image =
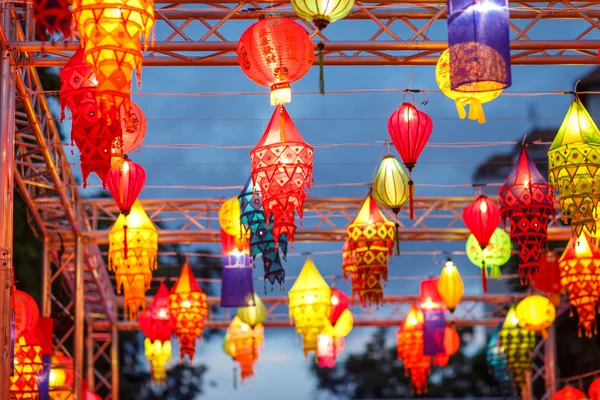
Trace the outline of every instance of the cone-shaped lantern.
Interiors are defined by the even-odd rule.
[[[145,184],[146,178],[146,172],[140,165],[130,160],[125,156],[122,164],[113,166],[106,176],[106,185],[110,193],[121,212],[125,216],[129,215],[131,208],[141,192]]]
[[[263,323],[266,319],[268,315],[268,312],[259,296],[254,292],[253,305],[249,305],[244,307],[239,307],[236,314],[240,319],[243,322],[254,328],[258,325]]]
[[[60,106],[61,110],[60,123],[65,119],[65,107],[69,108],[73,117],[77,114],[81,113],[83,110],[79,108],[85,98],[94,99],[97,84],[97,80],[92,67],[85,59],[83,47],[79,46],[76,51],[68,62],[59,72],[61,81],[60,98]]]
[[[15,342],[14,357],[14,366],[13,373],[10,377],[10,393],[11,399],[19,400],[32,399],[37,399],[39,395],[38,388],[38,382],[40,373],[43,369],[42,352],[42,347],[38,337],[39,331],[37,328],[30,331]]]
[[[508,312],[499,333],[500,341],[500,346],[505,349],[507,369],[511,372],[513,384],[520,390],[525,384],[525,372],[531,367],[532,359],[532,354],[536,344],[535,332],[520,327],[518,318],[516,312],[516,307],[513,305]]]
[[[443,268],[439,278],[437,286],[439,294],[447,308],[452,312],[454,311],[461,300],[464,293],[464,285],[459,272],[455,264],[449,258]]]
[[[427,378],[430,371],[431,357],[424,355],[423,327],[424,319],[422,311],[414,304],[407,314],[397,332],[397,345],[398,359],[402,360],[406,376],[410,375],[411,385],[414,392],[419,395],[423,393],[427,393]]]
[[[264,342],[264,329],[260,324],[254,328],[243,322],[236,315],[230,324],[227,330],[229,345],[235,349],[234,358],[240,365],[241,375],[242,381],[254,375],[253,366],[259,356],[260,345]]]
[[[486,277],[500,280],[502,277],[500,268],[510,260],[512,248],[509,234],[500,228],[497,228],[489,241],[488,245],[482,250],[475,236],[471,234],[466,243],[466,250],[467,256],[472,263],[480,268],[485,264],[486,272]]]

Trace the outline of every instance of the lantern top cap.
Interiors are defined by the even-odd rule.
[[[528,153],[525,147],[523,147],[517,159],[510,172],[499,191],[503,191],[515,186],[525,186],[530,187],[534,185],[548,185],[547,181],[539,171],[535,163]]]
[[[313,149],[306,142],[300,134],[284,106],[276,106],[270,121],[262,137],[251,152],[256,152],[261,148],[282,143],[282,137],[286,143],[297,145],[303,145]],[[283,125],[283,135],[281,131]]]
[[[549,152],[566,145],[588,144],[591,145],[600,145],[600,132],[597,126],[579,98],[576,95],[552,143]]]
[[[149,230],[157,233],[157,230],[140,203],[139,200],[136,200],[133,205],[129,214],[126,216],[122,214],[118,217],[115,223],[111,229],[109,235],[114,232],[122,231],[126,225],[128,230],[129,229]]]
[[[424,321],[424,317],[423,313],[419,307],[415,304],[413,304],[406,315],[398,330],[398,332],[413,330],[418,329],[421,327]]]
[[[183,266],[181,270],[180,276],[175,284],[171,290],[171,294],[177,293],[178,294],[188,293],[195,292],[203,292],[198,285],[194,276],[191,268],[189,265],[188,261],[186,261]]]
[[[168,311],[168,299],[169,291],[165,283],[163,281],[159,287],[149,308],[147,309],[162,308],[166,308]]]
[[[389,223],[389,221],[381,211],[377,203],[373,198],[371,193],[369,193],[359,211],[354,219],[349,226],[356,225],[376,224],[381,223]]]
[[[289,292],[290,295],[295,292],[310,291],[320,290],[324,291],[328,291],[330,290],[329,286],[320,273],[312,260],[308,258]]]

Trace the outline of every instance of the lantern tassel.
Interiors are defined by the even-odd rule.
[[[414,183],[412,179],[410,179],[408,183],[409,183],[409,216],[412,221],[414,218],[414,203],[413,196],[414,188],[413,190]]]
[[[285,144],[286,140],[285,139],[284,124],[285,120],[284,122],[283,106],[281,104],[280,107],[280,142],[283,144]]]
[[[487,284],[486,271],[485,260],[482,260],[482,283],[483,293],[487,293]]]
[[[324,72],[324,55],[323,51],[325,46],[324,42],[320,42],[318,45],[319,68],[319,86],[320,94],[325,94]]]
[[[233,372],[233,386],[234,390],[237,390],[238,386],[237,379],[237,367],[234,363]]]
[[[484,124],[486,122],[485,115],[484,113],[482,104],[480,100],[475,98],[470,98],[469,101],[470,106],[469,109],[469,119],[473,120],[477,120],[480,124]]]
[[[467,100],[464,98],[459,98],[455,100],[455,102],[456,108],[460,119],[465,119],[467,114],[465,108],[465,107]]]
[[[127,259],[128,257],[128,253],[127,234],[127,225],[125,225],[123,226],[124,236],[124,259]]]
[[[399,226],[400,226],[398,222],[396,222],[395,225],[395,233],[396,251],[396,255],[399,256],[400,254],[400,250],[399,231]]]

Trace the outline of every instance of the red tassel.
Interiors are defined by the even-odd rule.
[[[414,182],[411,180],[409,180],[409,209],[410,219],[413,220],[414,218],[414,211],[413,192],[413,186]]]
[[[482,261],[482,279],[483,293],[487,293],[487,287],[486,270],[485,261]]]
[[[128,253],[127,236],[127,225],[124,225],[123,229],[124,231],[124,259],[127,259],[128,257]]]

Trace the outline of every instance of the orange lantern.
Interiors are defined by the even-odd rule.
[[[451,324],[445,328],[444,335],[444,354],[439,354],[434,357],[433,364],[442,367],[448,366],[449,357],[455,354],[459,350],[460,346],[460,336],[457,332],[455,328],[454,324]]]
[[[38,336],[38,329],[33,329],[23,336],[21,336],[15,344],[14,361],[14,369],[13,374],[10,378],[10,391],[11,399],[17,400],[28,399],[36,400],[38,397],[38,377],[43,368],[42,355],[42,348]]]
[[[591,384],[588,390],[589,400],[600,400],[600,377],[597,377]]]
[[[414,304],[409,311],[397,332],[397,343],[398,359],[403,361],[406,377],[410,374],[411,382],[414,391],[419,395],[427,392],[427,377],[430,372],[431,357],[424,355],[424,346],[423,329],[424,317],[422,311]]]
[[[569,386],[567,386],[555,393],[551,400],[587,400],[586,394],[580,390]]]
[[[261,323],[253,329],[247,324],[243,322],[236,316],[232,321],[227,329],[227,333],[229,341],[229,345],[235,349],[234,358],[240,365],[241,375],[242,381],[254,375],[253,368],[255,362],[258,358],[260,345],[264,342],[264,330]]]
[[[15,289],[13,293],[14,300],[15,324],[15,338],[17,339],[31,331],[35,331],[40,316],[39,309],[36,302],[30,295],[25,292]]]
[[[348,245],[348,241],[346,241],[342,249],[342,269],[345,281],[350,277],[355,278],[356,268],[356,262],[354,254],[349,249]]]
[[[67,400],[73,397],[72,389],[74,382],[74,364],[72,359],[59,351],[55,351],[51,358],[51,367],[49,375],[49,395],[51,400]]]

